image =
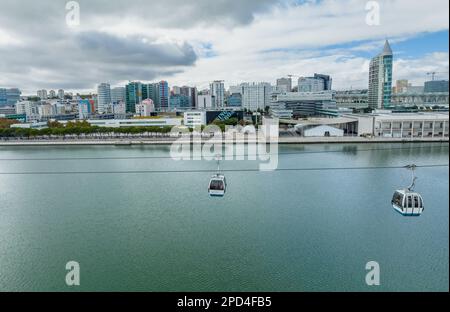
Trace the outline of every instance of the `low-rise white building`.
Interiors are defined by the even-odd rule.
[[[372,114],[354,114],[348,115],[345,117],[354,118],[358,121],[358,135],[371,135],[376,137],[397,138],[437,138],[442,137],[444,138],[449,136],[449,113],[394,113],[382,112],[384,113]]]
[[[301,135],[305,137],[343,137],[344,135],[344,130],[327,125],[314,126],[308,125],[304,125],[298,124],[295,128],[297,132]]]
[[[148,119],[127,119],[95,120],[87,120],[88,123],[93,126],[113,128],[134,127],[151,127],[182,126],[182,118],[150,118]]]
[[[184,125],[188,127],[193,127],[202,126],[206,125],[207,122],[206,117],[206,111],[189,111],[184,113]]]

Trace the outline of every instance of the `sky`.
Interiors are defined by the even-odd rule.
[[[389,39],[394,53],[394,79],[408,79],[416,86],[431,78],[426,73],[437,72],[436,78],[448,79],[449,65],[449,0],[382,0],[376,1],[354,0],[206,0],[77,0],[79,23],[74,23],[74,6],[66,0],[0,0],[0,87],[18,87],[26,94],[35,94],[38,89],[51,89],[85,93],[94,92],[99,83],[106,82],[114,86],[123,86],[129,81],[149,82],[167,80],[171,86],[189,85],[204,89],[214,80],[224,80],[227,87],[243,82],[269,82],[274,84],[276,79],[287,76],[310,76],[316,73],[331,74],[336,90],[367,88],[369,63],[371,58],[382,51],[385,39]]]

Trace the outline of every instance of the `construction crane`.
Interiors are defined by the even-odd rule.
[[[436,75],[439,74],[448,74],[448,72],[431,72],[427,73],[427,76],[432,76],[432,81],[435,81]]]

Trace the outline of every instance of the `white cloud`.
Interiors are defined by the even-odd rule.
[[[144,1],[132,2],[116,1],[105,10],[98,9],[98,5],[89,6],[89,13],[83,16],[83,8],[96,1],[82,2],[82,23],[80,31],[105,33],[119,38],[123,42],[128,42],[132,38],[175,47],[191,47],[198,57],[196,61],[186,62],[186,66],[153,72],[150,79],[167,79],[173,85],[190,84],[205,88],[210,80],[225,79],[228,85],[244,81],[265,81],[274,82],[276,78],[289,74],[308,75],[319,72],[332,74],[337,88],[362,87],[367,86],[368,57],[361,57],[361,52],[378,53],[386,37],[395,43],[428,32],[449,30],[448,0],[411,1],[407,0],[380,0],[381,10],[381,26],[367,26],[366,21],[365,0],[338,0],[306,1],[302,4],[291,0],[268,0],[263,2],[242,0],[240,6],[234,1],[221,0],[217,2],[202,0],[193,5],[183,1],[171,0],[166,4]],[[408,50],[396,56],[395,77],[408,78],[419,83],[427,78],[423,70],[448,68],[448,55],[448,51],[436,51],[429,47],[430,55],[413,60],[407,58]],[[107,71],[109,64],[97,58],[98,67],[105,71],[104,75],[93,75],[93,79],[106,79],[114,83],[128,79],[119,75],[126,72],[125,64],[117,71]],[[58,23],[53,16],[47,28],[39,28],[43,38],[48,38],[53,32],[49,29]],[[62,67],[53,70],[56,77],[61,77]],[[59,31],[56,38],[65,37],[65,31]],[[432,52],[445,52],[447,60],[443,60],[443,54]],[[54,46],[63,51],[66,45]],[[90,84],[101,82],[90,80]],[[166,14],[163,22],[162,12]],[[29,35],[23,30],[23,36]]]

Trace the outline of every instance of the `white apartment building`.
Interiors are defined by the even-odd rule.
[[[62,100],[64,99],[65,95],[65,93],[63,89],[59,89],[58,92],[58,98]]]
[[[149,99],[147,99],[136,105],[135,106],[136,115],[142,117],[150,117],[153,112],[154,114],[155,110],[155,106],[153,100]]]
[[[48,104],[45,104],[38,106],[38,113],[40,117],[46,117],[50,116],[55,115],[54,107],[53,105],[46,103]]]
[[[38,90],[37,93],[37,97],[38,97],[42,100],[46,100],[48,99],[48,95],[47,90],[43,89],[44,90]]]
[[[27,122],[34,122],[38,120],[39,118],[39,113],[38,106],[37,102],[25,101],[21,101],[16,104],[16,114],[25,114]]]
[[[193,127],[202,126],[206,125],[206,111],[190,111],[184,113],[184,125],[188,127]]]
[[[242,107],[251,111],[256,111],[259,109],[263,110],[270,105],[272,89],[271,83],[262,82],[260,83],[245,83],[241,84],[242,91]]]
[[[210,84],[210,95],[214,97],[213,106],[215,108],[224,108],[225,106],[225,89],[224,82],[222,81],[214,81],[214,82]]]
[[[213,96],[210,94],[202,94],[197,96],[197,108],[200,109],[210,109],[216,106],[214,106],[215,101],[214,96]]]

